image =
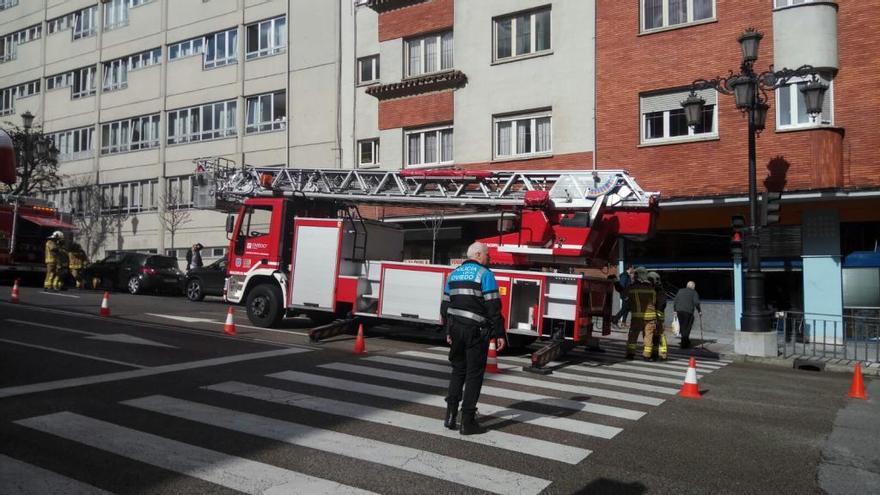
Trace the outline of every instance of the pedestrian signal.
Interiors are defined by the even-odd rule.
[[[731,253],[734,255],[742,255],[743,249],[743,234],[745,227],[745,219],[743,216],[737,215],[731,218],[732,234],[730,240]]]
[[[770,191],[762,193],[761,224],[763,226],[774,225],[780,221],[781,210],[781,206],[780,202],[782,193],[778,192],[771,192]]]

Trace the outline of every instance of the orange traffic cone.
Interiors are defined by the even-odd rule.
[[[360,324],[359,326],[357,335],[354,346],[353,353],[357,355],[361,354],[365,354],[367,353],[363,331],[363,324]]]
[[[861,369],[861,363],[857,362],[855,366],[852,384],[848,396],[850,398],[854,398],[866,400],[867,399]]]
[[[99,316],[110,316],[109,299],[109,291],[105,291],[103,297],[100,309]]]
[[[234,310],[231,305],[228,309],[227,315],[224,326],[224,333],[231,336],[237,336],[234,320]]]
[[[14,281],[14,284],[12,288],[11,298],[11,302],[14,303],[19,303],[19,280],[17,277]]]
[[[491,339],[489,343],[489,347],[486,365],[485,370],[486,373],[499,373],[500,371],[498,366],[496,344],[496,339]]]
[[[681,397],[699,399],[701,397],[697,380],[695,358],[691,356],[683,385],[678,395]]]

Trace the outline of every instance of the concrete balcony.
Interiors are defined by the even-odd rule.
[[[73,99],[71,88],[61,88],[51,91],[47,91],[45,95],[45,118],[47,121],[59,119],[82,114],[91,114],[97,111],[97,98],[93,96]]]
[[[72,29],[48,35],[45,39],[46,45],[46,56],[47,74],[52,75],[88,65],[98,62],[97,43],[97,35],[73,40]]]
[[[78,176],[86,174],[92,174],[94,171],[94,159],[93,161],[94,152],[83,152],[76,154],[76,157],[71,156],[71,159],[66,159],[65,155],[59,156],[59,173],[65,176]],[[88,156],[83,156],[84,154],[88,154]]]
[[[263,78],[274,75],[284,74],[288,68],[287,59],[288,54],[286,49],[278,53],[273,55],[250,59],[245,62],[245,79],[250,80]]]
[[[42,56],[42,47],[43,39],[39,39],[16,46],[12,56],[8,57],[0,66],[0,74],[3,74],[3,87],[6,87],[41,78],[42,73],[40,61]]]
[[[99,161],[99,170],[103,172],[158,164],[159,160],[159,152],[158,147],[146,150],[136,150],[106,155],[101,155]]]
[[[206,90],[223,86],[236,84],[241,64],[237,63],[211,69],[204,69],[203,56],[199,54],[168,62],[168,75],[167,94],[170,96]],[[218,97],[214,99],[208,99],[203,101],[213,101],[223,99],[227,97],[225,92],[222,96],[218,92]],[[169,109],[187,105],[173,105],[169,101]]]
[[[169,145],[166,149],[166,162],[179,161],[183,161],[188,162],[197,157],[231,155],[236,152],[236,140],[235,136],[232,136],[220,139],[175,145]]]
[[[169,2],[168,13],[168,28],[173,29],[180,26],[184,26],[238,11],[238,0],[215,0],[208,2],[201,0],[176,0]]]
[[[161,66],[156,65],[135,70],[128,73],[127,80],[127,87],[110,91],[105,91],[102,93],[101,110],[123,106],[128,106],[136,103],[158,99],[160,96],[161,74]]]
[[[838,68],[838,39],[837,28],[838,6],[836,1],[816,1],[775,9],[773,13],[774,64],[777,69],[784,68],[794,69],[806,64],[819,68],[836,72]]]
[[[31,96],[16,99],[14,103],[15,114],[19,115],[27,111],[29,111],[36,116],[36,123],[41,124],[40,118],[42,110],[40,94],[36,94]],[[14,117],[13,121],[20,124],[20,119]]]
[[[253,152],[263,150],[278,149],[283,151],[286,145],[286,126],[278,130],[247,134],[243,137],[243,151],[248,152]],[[281,161],[274,163],[283,163],[286,158],[285,154]]]

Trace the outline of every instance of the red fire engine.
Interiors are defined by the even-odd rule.
[[[361,218],[356,207],[365,204],[422,207],[461,207],[493,211],[513,220],[514,229],[480,240],[489,246],[491,263],[499,285],[506,331],[512,346],[523,345],[545,336],[582,344],[592,330],[594,317],[603,317],[606,333],[611,310],[612,283],[597,270],[584,269],[604,266],[618,237],[645,238],[653,233],[658,195],[644,192],[626,172],[619,170],[571,171],[544,171],[414,170],[380,171],[237,167],[227,159],[198,159],[193,198],[198,207],[238,212],[226,219],[230,237],[226,297],[230,302],[246,304],[249,321],[258,326],[273,326],[286,315],[305,314],[314,317],[351,317],[370,323],[395,322],[436,328],[441,322],[440,309],[445,280],[453,266],[407,263],[403,261],[403,232],[393,225]]]

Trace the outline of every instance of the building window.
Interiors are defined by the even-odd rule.
[[[537,10],[501,17],[494,20],[494,33],[495,45],[494,54],[495,60],[502,60],[551,50],[551,9],[547,7]]]
[[[68,87],[72,86],[73,82],[73,72],[68,72],[63,74],[47,77],[46,82],[46,91]]]
[[[19,2],[19,0],[0,0],[0,11],[16,6]]]
[[[135,7],[152,2],[154,0],[108,0],[104,2],[104,29],[105,31],[127,26],[129,22],[129,10],[133,7]]]
[[[451,31],[446,33],[438,34],[407,40],[405,44],[406,50],[406,77],[412,77],[453,68],[453,35]]]
[[[494,118],[495,136],[495,159],[501,159],[523,157],[548,154],[552,152],[552,117],[549,111],[544,112],[498,117]]]
[[[179,177],[171,177],[167,179],[166,190],[168,192],[166,204],[166,208],[188,208],[192,207],[192,183],[191,176],[181,176]]]
[[[40,80],[36,80],[0,90],[0,115],[7,115],[15,112],[14,103],[16,99],[23,98],[39,94],[41,85]]]
[[[688,98],[689,90],[680,90],[649,94],[640,96],[641,132],[641,143],[646,144],[691,140],[698,138],[717,137],[717,94],[715,90],[708,89],[697,91],[698,96],[702,97],[706,102],[701,124],[692,128],[687,125],[686,116],[680,102]]]
[[[160,118],[159,114],[145,116],[105,123],[101,125],[102,139],[101,154],[103,155],[154,148],[159,147],[159,126]]]
[[[453,129],[450,125],[446,127],[413,130],[405,132],[406,162],[406,167],[422,167],[449,164],[453,163]]]
[[[277,92],[248,97],[247,100],[247,111],[246,134],[284,129],[286,126],[286,91],[279,91]]]
[[[238,32],[236,28],[212,34],[206,37],[205,46],[204,67],[209,68],[218,67],[237,62],[237,40]]]
[[[122,212],[133,213],[157,209],[157,200],[158,180],[147,180],[143,181],[111,184],[105,184],[100,187],[104,202],[102,212],[107,213],[118,213]]]
[[[96,94],[96,67],[92,66],[73,71],[73,80],[72,93],[71,97],[75,99],[92,96]]]
[[[160,63],[161,59],[161,48],[150,50],[104,63],[103,82],[102,88],[107,91],[121,89],[127,87],[128,76],[128,72]]]
[[[247,37],[246,58],[247,60],[279,53],[286,47],[286,17],[282,16],[276,18],[248,25],[247,28]]]
[[[775,0],[774,4],[775,8],[781,8],[796,5],[815,2],[817,0]]]
[[[358,141],[358,161],[359,167],[366,168],[379,165],[380,161],[379,154],[379,139],[370,139]],[[451,148],[450,150],[450,158],[451,156]]]
[[[72,30],[72,36],[74,40],[96,35],[97,31],[96,21],[97,9],[97,4],[96,5],[59,17],[47,21],[47,28],[48,34],[56,33],[68,30]]]
[[[93,156],[93,143],[94,127],[85,127],[83,128],[73,129],[54,133],[49,135],[59,153],[58,158],[62,161],[66,161],[77,160]]]
[[[806,84],[808,80],[793,80],[791,84],[777,88],[776,93],[777,129],[788,129],[819,126],[832,124],[833,98],[833,84],[829,78],[822,77],[821,82],[830,88],[825,92],[822,108],[822,112],[813,119],[807,112],[805,98],[800,88]]]
[[[168,145],[216,139],[237,135],[236,122],[236,99],[222,102],[214,103],[172,111],[168,111]]]
[[[714,18],[714,0],[641,0],[642,31],[647,31],[691,23]]]
[[[379,55],[372,55],[374,56],[365,57],[358,59],[358,84],[366,84],[378,81],[380,79],[379,64]]]
[[[41,38],[42,26],[38,24],[10,34],[0,37],[0,63],[16,59],[17,50],[17,46]]]
[[[171,61],[197,54],[203,53],[204,49],[204,37],[200,37],[173,44],[168,46],[168,59]]]

